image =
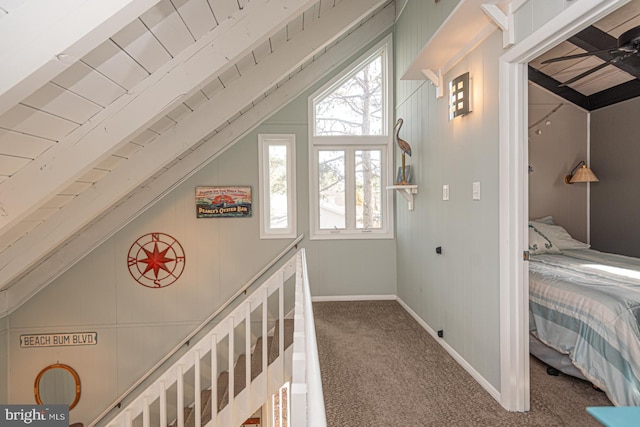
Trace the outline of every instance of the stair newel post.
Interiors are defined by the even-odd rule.
[[[195,415],[195,427],[201,427],[201,377],[200,354],[200,350],[196,349],[194,352],[194,381]]]
[[[218,379],[217,350],[217,346],[218,342],[216,334],[211,334],[211,383],[211,387],[212,391],[211,394],[211,419],[213,423],[212,426],[215,427],[217,426],[218,398]]]
[[[248,300],[245,304],[245,356],[245,390],[248,398],[247,402],[251,402],[250,384],[251,382],[251,360],[252,356],[251,341],[251,304]]]
[[[177,367],[176,379],[177,395],[177,427],[184,427],[184,384],[183,367],[180,363]]]
[[[143,413],[142,411],[143,418],[143,422],[142,426],[145,427],[150,427],[150,414],[148,398],[146,397],[147,396],[143,397],[142,407]]]
[[[159,382],[160,391],[159,389],[159,396],[160,426],[167,426],[167,411],[166,388],[166,384],[164,380]]]
[[[233,315],[231,315],[228,322],[229,326],[228,345],[229,345],[228,352],[228,370],[229,374],[228,387],[228,405],[231,416],[233,417],[234,412],[234,408],[235,374],[235,348],[234,350],[235,342],[235,320]]]

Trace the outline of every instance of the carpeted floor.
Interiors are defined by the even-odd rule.
[[[313,304],[328,425],[332,427],[488,426],[601,426],[584,410],[588,406],[602,406],[611,404],[604,393],[594,390],[589,383],[563,375],[556,377],[546,375],[546,365],[531,357],[531,411],[526,413],[514,413],[506,411],[467,373],[448,354],[396,301],[359,301],[355,302],[319,302]]]

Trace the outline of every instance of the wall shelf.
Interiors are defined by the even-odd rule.
[[[444,22],[427,42],[421,51],[401,76],[401,80],[430,80],[438,89],[438,98],[444,94],[443,82],[443,76],[471,51],[476,47],[498,28],[502,28],[504,35],[503,47],[513,44],[513,17],[511,13],[505,14],[496,4],[504,4],[507,0],[461,0]],[[503,5],[503,9],[509,9]]]
[[[395,190],[405,198],[408,202],[408,210],[412,211],[414,208],[414,203],[413,201],[414,195],[418,193],[418,185],[392,185],[385,188],[388,190]]]

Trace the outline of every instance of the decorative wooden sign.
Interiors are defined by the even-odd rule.
[[[76,332],[72,333],[59,333],[37,334],[24,334],[20,336],[20,347],[23,348],[50,347],[65,346],[77,346],[96,345],[98,340],[98,336],[97,332]]]
[[[160,288],[168,286],[175,282],[181,275],[185,266],[185,256],[183,248],[177,240],[168,234],[157,232],[146,234],[137,239],[132,245],[129,251],[127,259],[127,263],[130,274],[138,283],[146,287],[155,288]]]
[[[195,192],[196,200],[196,210],[197,218],[243,217],[251,217],[252,213],[251,186],[240,186],[208,187],[202,186],[196,188]]]

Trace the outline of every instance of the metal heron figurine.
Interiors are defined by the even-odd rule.
[[[405,154],[411,156],[411,146],[404,140],[399,137],[400,128],[401,128],[403,124],[403,119],[399,117],[394,127],[394,141],[399,147],[401,151],[402,166],[401,171],[402,180],[396,184],[404,185],[411,184],[406,180],[405,173]]]

